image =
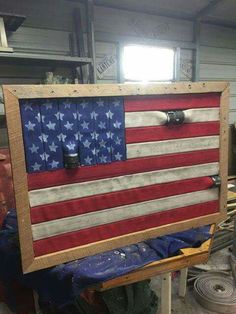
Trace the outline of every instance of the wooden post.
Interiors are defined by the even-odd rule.
[[[161,276],[161,314],[171,314],[171,272],[170,272],[162,275]]]
[[[77,51],[77,55],[80,57],[85,57],[84,37],[83,36],[83,28],[81,15],[81,11],[79,8],[75,8],[74,11],[74,28],[76,40]],[[79,71],[80,75],[80,83],[85,83],[83,84],[89,83],[88,76],[88,68],[86,64],[86,66],[82,66],[81,64]]]
[[[179,291],[179,296],[181,297],[185,297],[186,293],[187,284],[187,280],[188,268],[185,268],[180,270],[180,274]]]
[[[87,22],[87,28],[88,48],[88,56],[93,59],[93,64],[90,64],[89,67],[89,73],[90,83],[96,83],[96,62],[95,49],[94,30],[94,13],[93,0],[87,0],[86,4]]]

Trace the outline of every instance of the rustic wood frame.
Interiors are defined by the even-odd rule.
[[[132,85],[120,84],[95,84],[91,85],[87,84],[79,85],[3,85],[3,92],[5,104],[11,158],[13,180],[18,222],[23,272],[26,273],[45,268],[104,251],[145,240],[154,237],[200,226],[219,222],[226,217],[227,201],[228,137],[228,119],[229,85],[227,82],[199,82],[197,83],[152,84],[136,84]],[[220,191],[220,212],[192,219],[161,226],[93,243],[45,255],[37,257],[34,256],[29,204],[27,179],[19,104],[19,99],[50,98],[84,97],[123,96],[153,95],[184,94],[211,93],[216,92],[221,93],[220,106],[220,175],[222,184]]]

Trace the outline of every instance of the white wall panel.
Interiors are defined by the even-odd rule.
[[[207,25],[202,25],[201,32],[201,43],[206,45],[200,46],[200,79],[210,81],[230,81],[230,108],[229,119],[230,123],[236,123],[236,31],[231,29]]]
[[[175,19],[146,14],[127,11],[107,8],[101,7],[95,7],[95,19],[94,23],[96,32],[102,32],[117,35],[130,36],[134,36],[155,39],[169,40],[180,41],[192,41],[192,23],[187,21],[183,21]]]
[[[96,42],[95,48],[96,52],[96,63],[97,75],[98,83],[113,83],[117,82],[117,66],[118,68],[117,59],[117,44],[115,43],[101,42]]]
[[[236,49],[236,42],[235,29],[233,29],[222,27],[212,25],[204,24],[203,24],[201,28],[201,39],[200,41],[202,46],[209,46],[213,47],[222,48]]]
[[[193,51],[191,50],[185,49],[181,49],[180,58],[180,80],[183,81],[190,81],[192,80],[193,70]]]
[[[13,47],[15,51],[28,52],[43,53],[52,54],[69,55],[70,54],[69,47],[69,32],[35,28],[29,27],[21,27],[9,37],[9,46]]]

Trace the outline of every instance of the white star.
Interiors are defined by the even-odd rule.
[[[40,154],[40,158],[43,160],[46,160],[47,162],[49,155],[44,152],[43,154]]]
[[[56,152],[56,151],[58,147],[59,146],[55,145],[55,144],[53,141],[51,145],[49,145],[50,152],[51,151]]]
[[[27,125],[26,123],[25,126],[28,130],[28,131],[32,130],[30,131],[34,131],[35,124],[33,122],[32,124],[30,120]]]
[[[45,116],[40,114],[39,112],[36,117],[35,115],[35,117],[39,124],[42,120],[43,123],[44,121]]]
[[[92,159],[92,157],[91,159],[88,155],[84,160],[85,160],[85,163],[91,165]]]
[[[57,114],[53,114],[56,116],[57,120],[61,120],[62,122],[64,114],[59,112],[55,113]]]
[[[75,143],[69,142],[70,143],[65,146],[70,150],[74,150],[74,149],[76,145]]]
[[[107,147],[107,149],[109,153],[113,153],[114,149],[112,146],[111,147]]]
[[[120,145],[121,143],[121,139],[117,137],[115,141],[115,144]]]
[[[100,107],[104,106],[104,102],[105,101],[101,100],[101,98],[95,103],[97,103],[99,107]]]
[[[99,151],[100,150],[95,148],[93,149],[92,150],[92,154],[94,155],[98,155]]]
[[[114,155],[116,160],[121,160],[122,156],[122,153],[121,155],[118,151],[118,153]]]
[[[51,109],[52,109],[52,101],[51,103],[48,99],[46,102],[47,103],[42,104],[46,107],[46,110]]]
[[[64,105],[65,110],[67,108],[69,108],[70,110],[71,103],[67,100],[63,103]]]
[[[34,165],[30,166],[33,168],[33,171],[37,171],[40,170],[41,166],[41,165],[36,162],[35,161]]]
[[[31,153],[37,153],[37,152],[39,148],[39,146],[37,146],[34,144],[33,143],[31,147],[28,148],[31,150]]]
[[[38,122],[39,124],[41,120],[41,116],[39,112],[35,117]]]
[[[113,124],[114,127],[119,129],[121,125],[121,122],[117,121],[114,123]]]
[[[78,120],[79,122],[82,116],[82,114],[78,113],[77,112]]]
[[[89,103],[84,101],[80,104],[83,108],[84,110],[85,108],[88,104]]]
[[[90,133],[90,134],[93,140],[94,138],[96,141],[99,135],[98,132],[97,134],[95,130],[94,132]]]
[[[117,98],[113,103],[114,106],[116,107],[120,105],[120,102]]]
[[[83,142],[84,147],[89,148],[90,148],[91,142],[88,141],[88,139],[85,139],[87,140]]]
[[[69,121],[67,121],[67,123],[63,126],[68,130],[72,130],[72,128],[74,124],[73,123],[69,123]]]
[[[83,129],[88,129],[89,123],[90,122],[83,121],[83,123],[81,125]]]
[[[48,163],[51,165],[51,168],[57,168],[57,167],[59,163],[58,161],[53,160],[52,163]]]
[[[114,133],[113,133],[110,131],[106,133],[106,135],[108,139],[111,138],[112,139],[114,135]]]
[[[105,163],[107,162],[106,158],[107,160],[107,156],[102,155],[100,158],[99,156],[100,162]]]
[[[106,129],[106,123],[101,121],[100,122],[98,126],[100,129]]]
[[[98,115],[95,111],[93,111],[90,113],[91,119],[92,119],[96,120]]]
[[[106,148],[106,144],[107,142],[102,139],[99,143],[100,147],[102,148],[102,147]]]
[[[45,125],[47,126],[49,130],[55,130],[56,123],[52,123],[50,120],[49,123]]]
[[[81,140],[83,136],[84,135],[79,132],[78,132],[74,134],[76,140],[82,141]]]
[[[109,110],[110,111],[106,112],[107,119],[112,119],[112,118],[114,114],[115,113],[113,113]]]
[[[24,109],[25,111],[30,110],[32,111],[33,110],[32,105],[31,103],[27,102],[24,104]]]
[[[75,119],[77,119],[77,113],[73,113],[74,120]]]
[[[48,135],[47,135],[43,133],[39,136],[40,141],[43,142],[47,142]]]
[[[60,141],[64,142],[67,136],[62,133],[61,133],[57,136],[59,140]]]

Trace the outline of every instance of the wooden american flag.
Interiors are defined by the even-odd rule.
[[[213,186],[212,176],[219,174],[219,115],[220,93],[208,93],[206,94],[155,96],[50,99],[21,100],[20,105],[28,181],[31,223],[35,256],[39,256],[159,226],[214,213],[219,212],[219,190]],[[64,159],[65,151],[79,154],[80,166],[75,169],[64,169]],[[176,126],[168,125],[166,112],[183,110],[185,118],[184,123]]]

